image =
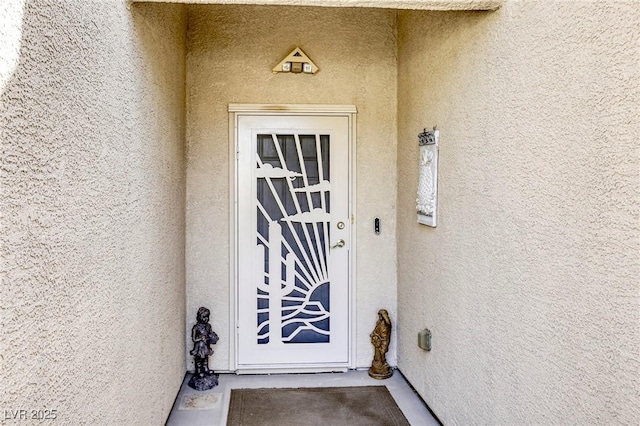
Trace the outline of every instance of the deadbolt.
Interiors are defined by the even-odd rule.
[[[341,221],[337,223],[337,228],[341,230],[345,228],[345,223]]]

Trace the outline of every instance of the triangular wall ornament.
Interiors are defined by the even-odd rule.
[[[295,48],[292,52],[283,59],[277,66],[272,69],[274,73],[286,72],[315,74],[320,70],[300,48]]]

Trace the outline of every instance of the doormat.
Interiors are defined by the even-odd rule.
[[[385,386],[361,386],[354,387],[263,389],[232,389],[231,394],[227,426],[267,426],[271,425],[286,426],[356,426],[361,425],[371,426],[378,425],[383,426],[410,425]]]

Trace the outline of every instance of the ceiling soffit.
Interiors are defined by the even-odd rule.
[[[200,4],[233,4],[256,5],[272,5],[305,6],[344,7],[359,7],[401,9],[426,10],[438,10],[442,11],[453,10],[496,10],[508,0],[130,0],[131,2],[148,3],[158,2],[167,3]]]

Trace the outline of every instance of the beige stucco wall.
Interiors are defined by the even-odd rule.
[[[165,7],[141,5],[130,6],[124,1],[4,1],[0,6],[2,61],[0,65],[0,141],[2,152],[0,171],[0,275],[2,279],[0,309],[0,408],[12,410],[57,410],[57,424],[163,424],[184,376],[184,92],[185,14],[183,5]]]
[[[211,363],[216,369],[231,369],[229,329],[230,301],[229,221],[230,211],[228,103],[281,103],[354,104],[357,108],[357,256],[357,365],[366,366],[371,363],[372,351],[368,336],[375,324],[377,309],[387,307],[395,321],[396,309],[395,210],[396,174],[396,101],[395,12],[382,10],[232,6],[189,6],[187,80],[187,330],[193,325],[197,308],[201,305],[212,307],[212,325],[221,337]],[[271,69],[297,45],[321,68],[317,75],[272,74]],[[373,231],[374,217],[381,217],[383,233],[377,237]],[[395,364],[395,343],[389,352],[389,360]],[[188,357],[188,368],[192,370],[192,360]],[[187,339],[187,350],[193,344]]]
[[[399,19],[398,159],[399,367],[445,424],[637,424],[640,420],[640,289],[638,104],[640,3],[633,1],[599,2],[555,1],[533,2],[510,1],[495,13],[442,13],[401,12]],[[416,224],[417,132],[437,124],[441,132],[438,228],[434,229]],[[416,333],[426,326],[433,331],[433,349],[429,354],[416,347]]]

